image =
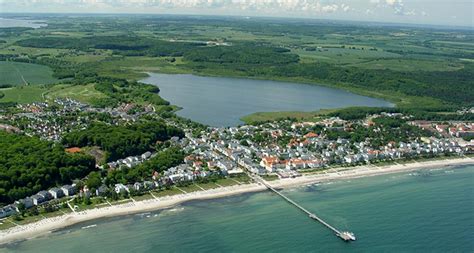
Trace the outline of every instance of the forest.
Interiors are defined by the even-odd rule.
[[[1,29],[0,33],[14,40],[15,51],[0,55],[1,59],[29,62],[51,66],[56,78],[72,78],[80,82],[85,82],[96,76],[104,77],[104,68],[113,67],[105,75],[109,77],[125,76],[130,81],[133,70],[107,65],[120,59],[124,62],[132,60],[137,62],[137,69],[148,69],[148,63],[160,71],[178,73],[195,73],[204,75],[231,76],[322,84],[341,88],[371,96],[376,96],[391,100],[399,106],[418,107],[428,110],[433,106],[446,106],[469,107],[474,105],[473,96],[474,64],[467,59],[472,59],[472,31],[441,29],[433,30],[414,27],[380,26],[376,29],[362,25],[330,23],[307,20],[242,20],[230,17],[212,18],[170,17],[89,17],[101,23],[100,27],[92,26],[89,19],[77,18],[72,27],[70,22],[59,18],[51,18],[48,31],[65,30],[67,35],[60,35],[46,32],[36,36],[24,35],[32,30]],[[64,50],[58,55],[38,54],[25,57],[20,54],[22,47],[49,50]],[[106,57],[100,61],[92,60],[87,62],[66,60],[68,55],[72,57],[95,56],[101,54]],[[141,93],[156,104],[166,103],[157,96]],[[140,62],[141,57],[153,57],[157,62]]]
[[[172,126],[168,126],[162,122],[157,122],[151,121],[149,122],[137,123],[129,125],[118,126],[114,125],[109,125],[102,123],[94,123],[87,129],[78,131],[74,131],[65,135],[62,141],[64,145],[71,147],[99,146],[102,150],[106,151],[106,161],[111,161],[134,155],[140,155],[147,151],[152,150],[157,141],[165,141],[174,136],[181,137],[185,135],[182,130]]]
[[[75,179],[81,178],[85,176],[95,168],[95,161],[93,157],[83,154],[70,154],[65,152],[62,145],[40,140],[36,137],[29,137],[0,131],[0,204],[11,203],[12,201],[32,195],[39,191],[52,187],[70,183]]]
[[[413,116],[413,119],[418,120],[441,121],[474,121],[474,113],[468,113],[460,114],[456,113],[456,107],[447,107],[443,106],[438,108],[437,107],[429,108],[389,108],[367,107],[352,107],[340,109],[336,111],[328,113],[328,116],[334,117],[338,117],[345,120],[360,120],[365,118],[370,115],[375,114],[379,114],[383,112],[390,113],[401,113]],[[442,111],[446,113],[438,113]]]

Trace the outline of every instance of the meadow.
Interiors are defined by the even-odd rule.
[[[147,77],[146,72],[177,73],[190,73],[199,75],[240,77],[310,83],[340,88],[360,94],[387,99],[401,107],[434,108],[441,110],[448,108],[474,106],[474,83],[474,34],[472,30],[412,27],[338,23],[329,24],[323,21],[312,20],[258,19],[244,20],[237,17],[218,17],[200,18],[185,16],[103,16],[99,15],[77,16],[71,19],[52,15],[45,18],[49,25],[39,29],[0,29],[0,33],[7,43],[0,44],[0,60],[10,60],[2,70],[10,74],[1,76],[0,84],[14,81],[18,85],[22,79],[14,67],[17,63],[25,68],[16,67],[22,74],[27,66],[28,73],[48,73],[47,77],[68,78],[78,87],[58,86],[47,92],[48,96],[72,96],[89,103],[95,97],[102,99],[104,94],[97,93],[90,84],[105,78],[125,79],[133,82]],[[265,118],[285,117],[290,114],[299,118],[313,117],[314,113],[282,112],[278,117],[275,113],[252,115]],[[26,73],[22,75],[28,83],[50,83],[39,78],[29,77]],[[26,65],[10,61],[20,61],[42,65]]]
[[[28,63],[16,62],[12,62],[0,61],[0,85],[19,85],[42,84],[48,84],[57,82],[59,80],[52,76],[53,72],[49,67],[42,65]]]
[[[44,101],[43,94],[49,89],[42,85],[31,85],[29,86],[22,86],[7,88],[0,89],[0,92],[5,95],[2,98],[0,95],[0,103],[5,102],[28,103],[36,102],[40,102]]]
[[[63,98],[69,98],[77,100],[81,102],[87,103],[91,103],[98,99],[106,98],[107,96],[101,92],[95,89],[94,84],[80,85],[74,85],[63,84],[59,85],[56,85],[50,88],[45,92],[44,96],[46,99]]]

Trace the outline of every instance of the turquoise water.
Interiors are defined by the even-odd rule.
[[[141,82],[157,85],[161,90],[160,95],[170,102],[183,108],[177,114],[195,121],[213,126],[234,126],[242,123],[239,118],[257,112],[288,111],[310,111],[333,108],[353,106],[394,106],[383,100],[358,95],[341,90],[314,85],[260,80],[232,78],[206,77],[191,75],[152,74]]]
[[[159,211],[148,214],[124,216],[80,224],[40,238],[26,241],[0,249],[0,252],[211,252],[474,252],[474,166],[447,169],[379,176],[368,178],[354,179],[284,190],[286,194],[340,229],[353,231],[359,240],[345,244],[321,225],[313,221],[275,195],[268,192],[257,193],[206,201],[190,202],[169,210]],[[86,229],[80,228],[93,224],[98,226]]]

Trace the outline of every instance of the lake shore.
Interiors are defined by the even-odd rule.
[[[0,232],[0,244],[4,244],[46,235],[52,231],[70,226],[79,223],[96,219],[138,213],[169,208],[182,203],[193,200],[200,200],[226,197],[246,193],[257,192],[267,190],[264,186],[254,183],[218,188],[214,189],[152,199],[110,206],[49,218],[36,222],[7,229]],[[279,188],[295,187],[327,181],[373,176],[394,173],[406,172],[423,169],[433,169],[474,164],[474,158],[455,158],[447,160],[436,160],[406,164],[399,164],[384,166],[379,166],[367,165],[349,168],[342,168],[332,169],[313,174],[295,178],[275,180],[268,182],[273,186]]]

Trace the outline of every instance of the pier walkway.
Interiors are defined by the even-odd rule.
[[[329,229],[334,232],[336,236],[340,237],[342,240],[347,241],[353,241],[357,240],[353,233],[346,231],[340,231],[326,222],[315,214],[309,211],[294,201],[277,190],[275,189],[263,179],[260,177],[256,176],[252,177],[258,182],[259,182],[266,186],[268,189],[281,197],[289,203],[301,210],[303,212],[307,214],[310,218],[319,222]]]

